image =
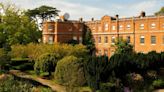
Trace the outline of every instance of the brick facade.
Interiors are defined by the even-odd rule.
[[[113,49],[114,42],[113,42],[116,38],[120,37],[128,41],[134,46],[134,50],[137,52],[141,52],[146,53],[150,51],[154,50],[158,52],[164,51],[164,16],[143,16],[127,18],[118,18],[118,16],[114,17],[111,17],[106,15],[101,18],[101,20],[94,20],[82,22],[82,20],[76,21],[47,22],[46,21],[43,25],[43,41],[44,43],[48,43],[61,42],[61,43],[66,42],[73,39],[81,42],[82,40],[83,30],[85,26],[83,25],[86,25],[91,30],[95,41],[95,45],[97,50],[97,54],[103,55],[106,54],[110,57],[114,52],[114,47]]]

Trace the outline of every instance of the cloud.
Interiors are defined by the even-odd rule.
[[[164,5],[164,1],[162,0],[136,0],[138,1],[129,0],[130,2],[125,3],[127,2],[121,3],[124,1],[122,0],[115,1],[107,0],[95,0],[97,1],[91,0],[92,1],[82,0],[78,1],[74,0],[7,0],[10,2],[14,3],[20,7],[22,8],[29,9],[29,8],[32,9],[38,7],[42,5],[47,5],[55,7],[60,10],[61,10],[61,13],[59,14],[63,14],[66,12],[70,14],[70,18],[73,19],[77,20],[78,19],[81,17],[83,17],[86,21],[86,19],[88,20],[92,18],[93,16],[95,19],[99,19],[103,16],[107,14],[111,16],[115,16],[113,15],[118,14],[121,16],[119,17],[124,17],[137,16],[142,11],[147,11],[145,12],[149,15],[152,14],[157,11],[158,11],[161,6]],[[5,2],[5,0],[0,0],[0,2]],[[95,2],[93,5],[93,1]],[[126,1],[128,0],[124,0]]]

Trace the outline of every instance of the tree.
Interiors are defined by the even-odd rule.
[[[0,72],[2,68],[3,70],[5,66],[10,63],[10,59],[11,59],[9,55],[4,49],[0,48]]]
[[[32,19],[36,21],[37,23],[38,24],[39,24],[38,21],[38,19],[41,19],[42,20],[41,25],[38,25],[42,27],[42,23],[46,20],[54,18],[57,16],[58,16],[59,9],[58,11],[56,8],[49,6],[44,5],[42,6],[41,6],[37,8],[31,10],[29,9],[25,14],[28,16]]]
[[[107,81],[107,80],[109,76],[108,73],[109,75],[108,68],[109,70],[108,64],[109,66],[108,58],[104,56],[100,57],[97,57],[94,56],[90,57],[87,59],[86,60],[84,63],[85,77],[89,86],[92,88],[93,92],[95,92],[98,88],[99,90],[99,86],[101,82],[106,81]]]
[[[84,31],[83,39],[84,37],[83,42],[83,44],[86,45],[87,49],[88,49],[90,54],[91,54],[95,53],[92,51],[95,51],[95,46],[93,38],[91,31],[88,27],[85,26]]]
[[[115,44],[116,49],[115,52],[116,53],[120,54],[123,53],[132,53],[133,51],[133,46],[126,41],[122,40],[118,40]]]
[[[42,55],[37,59],[37,61],[35,63],[34,68],[36,72],[36,73],[40,71],[47,72],[49,73],[49,76],[51,76],[51,72],[54,72],[55,70],[56,65],[59,58],[59,55],[55,54],[47,53]]]
[[[39,32],[37,27],[35,23],[36,22],[30,21],[29,16],[28,18],[25,14],[24,16],[24,12],[23,12],[15,6],[11,4],[9,5],[5,5],[1,4],[3,5],[2,8],[4,12],[4,14],[0,14],[1,15],[0,32],[1,38],[0,36],[1,42],[1,47],[4,47],[8,45],[19,44],[26,44],[32,42],[38,42],[38,40],[41,36],[41,32]]]
[[[164,15],[164,7],[162,7],[159,11],[154,14],[156,15]]]

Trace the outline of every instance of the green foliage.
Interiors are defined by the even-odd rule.
[[[52,90],[48,88],[46,88],[42,86],[39,87],[39,91],[37,90],[35,89],[37,89],[37,85],[32,84],[30,81],[24,80],[19,79],[19,80],[12,76],[7,76],[7,78],[3,80],[0,80],[0,92],[52,92]]]
[[[156,15],[164,15],[164,7],[162,7],[159,11],[154,14]]]
[[[0,70],[4,68],[6,65],[10,63],[10,57],[6,51],[4,49],[0,48]]]
[[[108,76],[109,72],[108,74],[109,69],[109,65],[108,58],[104,56],[105,57],[101,56],[103,57],[91,57],[86,61],[84,63],[85,76],[88,84],[93,90],[97,90],[99,87],[99,83],[102,81],[106,81],[109,75]]]
[[[46,53],[51,53],[58,54],[60,58],[64,58],[62,57],[72,55],[79,57],[79,58],[82,57],[86,56],[86,54],[88,51],[84,45],[80,44],[74,45],[74,46],[66,44],[61,44],[57,43],[53,45],[49,44],[37,44],[31,43],[27,45],[13,45],[12,47],[11,56],[14,58],[22,58],[27,56],[32,62],[33,60],[36,61],[37,59],[37,58]]]
[[[57,83],[68,86],[81,86],[85,84],[86,82],[84,75],[84,73],[82,59],[78,58],[74,56],[67,56],[65,57],[59,61],[58,61],[55,72],[54,76]]]
[[[110,82],[106,83],[101,83],[100,88],[100,92],[123,92],[123,88],[120,84],[118,88],[116,84],[117,83],[113,83]]]
[[[133,51],[133,46],[126,41],[122,40],[118,40],[115,44],[116,49],[115,53],[121,54],[122,53],[132,53]]]
[[[92,55],[94,50],[95,50],[95,46],[93,38],[91,31],[88,27],[85,27],[84,31],[83,40],[83,44],[86,45],[87,49],[91,51],[90,52]]]
[[[152,85],[155,89],[159,89],[164,88],[164,81],[160,79],[156,79],[158,80],[153,81]]]
[[[34,69],[37,73],[39,70],[45,72],[49,72],[49,74],[50,76],[52,71],[53,73],[55,70],[56,65],[59,58],[60,58],[58,54],[48,53],[41,55],[37,60],[35,63],[34,68]]]
[[[1,20],[2,20],[0,24],[0,32],[1,38],[0,36],[1,41],[0,43],[2,43],[0,47],[4,47],[4,45],[9,44],[7,45],[18,44],[26,44],[32,42],[38,42],[38,40],[41,36],[41,32],[39,32],[37,27],[35,23],[36,22],[31,21],[27,16],[25,16],[23,12],[15,6],[13,5],[3,5],[2,9],[3,9],[5,14],[3,16],[1,13],[0,17],[1,15]]]
[[[38,21],[38,19],[42,19],[42,20],[41,24],[43,24],[43,21],[53,18],[58,15],[59,10],[56,9],[56,8],[49,6],[47,6],[43,5],[39,7],[31,10],[30,9],[25,12],[25,15],[29,16],[31,19],[37,22],[37,24],[39,24]],[[41,26],[42,26],[42,25],[38,25]]]

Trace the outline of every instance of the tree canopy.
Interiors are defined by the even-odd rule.
[[[164,7],[162,7],[159,11],[154,14],[156,15],[164,15]]]
[[[0,24],[0,47],[4,47],[4,45],[9,44],[7,45],[20,44],[26,44],[32,42],[38,42],[38,40],[41,36],[41,32],[39,32],[37,25],[36,26],[35,22],[31,21],[28,16],[25,15],[23,11],[22,12],[20,8],[19,10],[16,6],[12,5],[5,5],[1,4],[3,11],[4,12],[0,14],[1,23]]]
[[[41,19],[42,20],[41,24],[42,24],[43,21],[48,20],[50,19],[51,21],[51,19],[56,17],[57,15],[58,17],[58,12],[60,11],[55,8],[50,6],[42,5],[44,6],[41,6],[37,8],[30,10],[30,9],[26,11],[28,12],[24,13],[31,18],[31,19],[36,21],[38,24],[38,19]],[[42,26],[42,25],[38,25],[41,26]]]

